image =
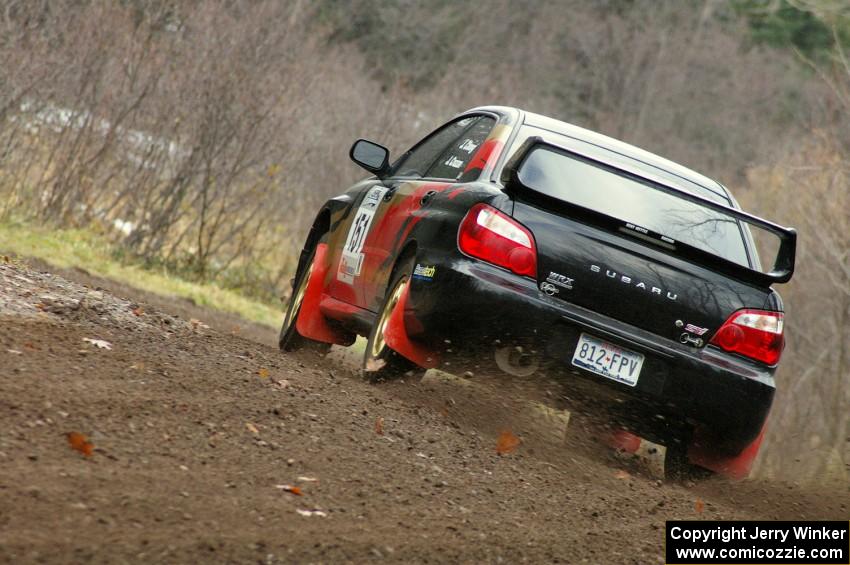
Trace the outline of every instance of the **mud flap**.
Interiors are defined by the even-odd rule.
[[[699,428],[695,430],[693,438],[688,450],[688,458],[691,463],[703,467],[728,478],[735,480],[741,480],[748,477],[763,440],[766,429],[766,424],[757,437],[736,456],[725,456],[712,452],[710,448],[711,442]]]
[[[348,346],[355,342],[356,334],[331,326],[321,312],[319,306],[323,296],[324,284],[329,268],[327,259],[328,247],[326,243],[319,243],[316,248],[313,260],[313,270],[307,285],[296,323],[296,329],[300,335],[308,339],[320,342]]]
[[[439,363],[438,355],[422,344],[410,338],[407,332],[404,319],[410,288],[409,283],[403,291],[399,301],[390,316],[384,331],[384,340],[389,347],[403,357],[423,368],[436,368]]]
[[[606,437],[603,438],[605,443],[610,447],[617,450],[633,454],[637,452],[641,445],[641,438],[634,434],[625,430],[616,430]]]

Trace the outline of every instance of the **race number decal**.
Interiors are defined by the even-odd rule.
[[[353,285],[354,278],[360,275],[364,255],[362,251],[374,215],[388,189],[382,186],[375,186],[367,192],[355,215],[348,233],[341,257],[338,272],[338,280]]]

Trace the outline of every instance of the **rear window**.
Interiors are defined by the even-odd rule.
[[[744,266],[750,267],[739,223],[734,218],[663,191],[646,181],[642,181],[576,156],[542,147],[530,152],[521,167],[520,176],[524,185],[550,197],[591,210],[657,233]]]

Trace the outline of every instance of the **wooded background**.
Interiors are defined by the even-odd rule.
[[[842,0],[598,0],[456,2],[449,0],[256,1],[252,0],[2,0],[0,10],[0,218],[22,218],[62,227],[86,226],[113,240],[122,255],[196,279],[209,280],[271,302],[284,293],[300,246],[318,204],[364,175],[347,160],[350,143],[361,136],[387,144],[395,154],[459,111],[482,104],[515,105],[606,133],[683,163],[730,186],[746,209],[799,229],[798,272],[791,284],[778,288],[787,301],[787,350],[778,377],[780,391],[758,473],[800,480],[846,479],[850,468],[850,224],[847,147],[850,142],[850,66],[844,49],[850,42],[850,6]]]

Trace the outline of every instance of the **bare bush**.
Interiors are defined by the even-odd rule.
[[[287,238],[304,227],[287,198],[298,193],[289,183],[293,175],[280,174],[286,164],[297,160],[305,150],[296,135],[287,135],[302,119],[322,63],[316,37],[304,27],[308,15],[300,4],[188,2],[136,10],[114,3],[30,5],[7,11],[7,26],[19,32],[2,45],[6,60],[23,61],[18,67],[5,67],[0,104],[5,119],[3,130],[5,211],[17,208],[62,225],[99,225],[120,228],[117,234],[130,251],[147,259],[183,263],[201,277],[214,276],[236,264],[251,265],[265,258],[286,264],[289,248],[266,234]],[[266,281],[270,296],[279,281],[279,274]]]
[[[776,166],[758,168],[751,172],[752,183],[759,189],[748,194],[747,206],[799,228],[798,261],[796,275],[790,284],[780,289],[787,304],[787,343],[782,367],[778,375],[779,392],[769,425],[768,441],[759,471],[766,475],[820,480],[828,476],[845,480],[850,459],[846,444],[850,434],[850,416],[846,409],[850,402],[850,393],[846,385],[850,366],[850,218],[847,214],[850,198],[847,189],[849,167],[833,140],[821,132],[786,162]]]
[[[850,206],[850,162],[847,158],[850,140],[850,63],[839,45],[832,68],[813,67],[833,95],[825,100],[830,125],[815,130],[779,164],[752,168],[750,176],[751,191],[745,196],[747,206],[799,228],[798,262],[796,278],[782,291],[788,304],[789,335],[785,361],[780,374],[782,384],[768,439],[769,446],[759,468],[763,474],[819,481],[829,477],[843,481],[850,477],[850,395],[846,382],[850,373],[850,215],[846,212]]]

